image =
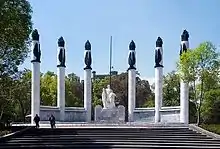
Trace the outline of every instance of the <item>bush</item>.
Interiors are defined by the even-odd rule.
[[[203,124],[199,127],[201,127],[211,132],[218,134],[220,134],[220,124]]]
[[[208,124],[219,124],[220,122],[220,89],[216,89],[218,90],[211,90],[205,94],[205,98],[203,103],[202,105],[201,114],[203,122],[203,123]]]

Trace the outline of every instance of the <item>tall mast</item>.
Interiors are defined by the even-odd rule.
[[[111,78],[112,72],[111,74],[112,64],[112,35],[110,38],[110,52],[109,50],[110,54],[110,59],[109,72],[109,84],[111,88]]]

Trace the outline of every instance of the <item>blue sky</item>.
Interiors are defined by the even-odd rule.
[[[29,0],[33,8],[33,20],[34,28],[39,29],[42,54],[41,72],[52,71],[56,72],[57,39],[62,35],[66,41],[67,63],[66,73],[73,72],[82,77],[83,71],[84,44],[87,40],[91,40],[93,61],[92,68],[99,73],[108,73],[109,69],[109,44],[110,36],[113,35],[113,62],[114,70],[121,72],[125,71],[128,67],[127,61],[128,51],[128,46],[131,40],[134,40],[136,44],[137,68],[143,78],[150,78],[154,77],[154,56],[155,42],[158,36],[162,37],[164,44],[164,74],[175,69],[179,53],[180,37],[183,29],[188,29],[190,36],[190,47],[193,48],[203,41],[211,41],[218,46],[220,42],[220,8],[220,0],[186,0],[182,1],[172,0],[61,0]],[[21,68],[31,68],[30,58],[27,58]]]

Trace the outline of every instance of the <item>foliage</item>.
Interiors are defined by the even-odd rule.
[[[117,95],[116,99],[119,104],[124,105],[126,108],[128,104],[128,74],[126,73],[121,73],[121,74],[114,76],[112,76],[111,82],[111,87],[116,94]],[[147,101],[145,100],[149,98],[153,95],[152,94],[148,81],[144,80],[142,80],[138,77],[136,77],[136,107],[140,107]],[[109,83],[109,78],[107,77],[103,79],[95,79],[93,82],[93,99],[94,106],[101,103],[101,99],[102,91],[103,88],[106,88]]]
[[[17,73],[16,79],[13,82],[13,87],[12,89],[13,93],[12,97],[14,100],[14,108],[17,121],[21,121],[25,122],[26,121],[25,116],[30,113],[31,97],[31,71],[25,69],[24,71]]]
[[[209,123],[207,124],[214,123],[220,123],[220,89],[214,89],[216,90],[211,90],[205,93],[204,103],[203,104],[201,111],[202,111],[201,113],[203,120],[204,123]]]
[[[162,78],[164,78],[163,83],[163,105],[166,106],[179,106],[180,104],[180,80],[178,74],[174,71],[171,72],[167,74],[167,75]]]
[[[155,96],[156,95],[152,94],[151,95],[145,102],[141,107],[144,107],[142,108],[147,107],[154,107],[155,105]]]
[[[83,95],[84,97],[83,85],[80,81],[79,77],[74,74],[75,73],[71,73],[67,75],[65,79],[65,92],[66,106],[71,107],[82,107],[83,105]]]
[[[110,83],[109,82],[108,78],[103,78],[105,79],[94,79],[92,83],[92,103],[94,108],[96,105],[102,105],[102,100],[101,102],[102,94],[102,89],[108,87],[106,86]]]
[[[2,121],[6,121],[7,118],[13,119],[12,118],[11,112],[15,109],[13,109],[12,95],[11,97],[12,94],[11,89],[13,80],[9,76],[5,76],[0,78],[0,120]]]
[[[201,127],[211,132],[218,134],[220,134],[220,124],[203,124],[199,127]]]
[[[189,102],[189,123],[196,123],[197,119],[197,108],[195,103],[190,101]]]
[[[50,106],[54,106],[56,105],[57,93],[57,75],[54,73],[49,71],[47,72],[43,75],[41,77],[40,92],[42,93],[40,94],[41,100],[41,104],[43,105]]]
[[[200,119],[201,105],[202,107],[205,92],[211,89],[216,87],[216,81],[218,80],[219,74],[219,67],[220,63],[219,58],[219,54],[216,50],[215,46],[210,42],[202,42],[198,47],[193,50],[189,50],[185,52],[182,54],[177,66],[180,78],[185,82],[187,82],[193,84],[193,90],[194,96],[193,94],[194,99],[190,99],[192,100],[197,104],[198,112],[198,123],[200,123]],[[199,82],[199,85],[196,85],[196,81]]]
[[[5,74],[13,74],[13,73],[18,71],[18,65],[22,64],[25,58],[26,58],[29,51],[28,49],[29,35],[31,33],[32,29],[32,25],[31,18],[32,10],[30,5],[28,1],[26,0],[1,0],[0,3],[0,77]]]
[[[25,121],[25,117],[30,111],[31,87],[31,73],[29,70],[25,70],[21,72],[17,72],[15,76],[12,78],[8,77],[4,77],[4,79],[1,79],[1,101],[0,99],[1,104],[0,109],[1,111],[0,116],[0,120],[5,122],[10,119],[10,120]]]

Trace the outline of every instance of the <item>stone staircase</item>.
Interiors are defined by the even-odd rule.
[[[131,148],[135,149],[140,148],[149,148],[153,149],[160,148],[165,148],[169,149],[176,148],[198,148],[220,148],[220,140],[214,139],[185,127],[180,128],[176,127],[140,128],[122,128],[118,127],[106,128],[90,128],[80,127],[78,128],[58,128],[54,129],[46,128],[37,129],[33,128],[28,129],[3,141],[0,142],[0,149],[15,149],[19,148],[48,149],[56,149],[60,148],[64,149],[81,148],[117,148]]]

